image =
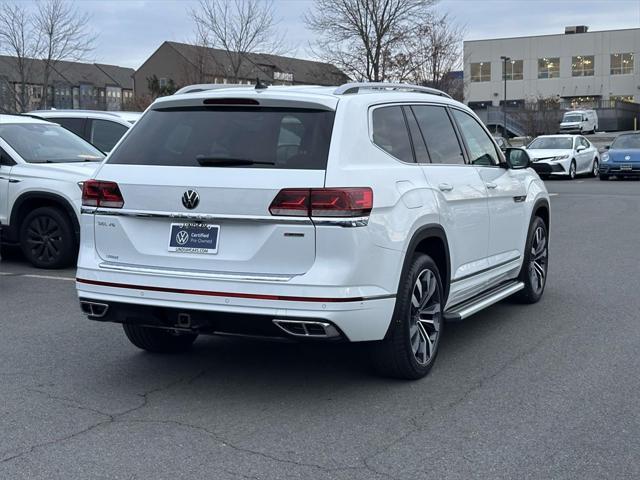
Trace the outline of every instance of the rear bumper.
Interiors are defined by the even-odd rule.
[[[178,322],[180,313],[188,315],[196,331],[200,333],[236,333],[271,336],[288,336],[272,322],[276,319],[324,322],[336,327],[340,338],[350,341],[370,341],[383,339],[386,333],[395,307],[395,295],[365,292],[368,288],[349,288],[303,287],[289,288],[285,285],[223,282],[180,281],[180,288],[176,288],[176,280],[155,278],[151,282],[147,277],[130,278],[109,274],[107,281],[103,273],[99,281],[92,278],[91,272],[79,268],[76,285],[79,298],[84,302],[94,302],[108,306],[104,316],[88,315],[90,319],[120,323],[138,323],[167,328],[182,328]]]

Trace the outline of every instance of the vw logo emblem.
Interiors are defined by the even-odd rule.
[[[185,208],[189,209],[193,209],[197,207],[200,201],[199,194],[194,190],[187,190],[182,197],[182,203]]]
[[[627,161],[631,159],[632,158],[628,155],[624,157]]]
[[[187,231],[181,230],[176,234],[176,242],[180,245],[184,245],[188,242],[189,238],[189,235]]]

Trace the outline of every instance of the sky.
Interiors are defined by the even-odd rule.
[[[640,0],[440,0],[436,8],[443,13],[448,12],[457,23],[466,27],[464,40],[561,33],[567,25],[589,25],[590,31],[640,27]],[[193,38],[193,24],[188,11],[198,4],[196,0],[75,0],[78,8],[89,13],[93,21],[91,26],[98,35],[95,50],[91,56],[92,61],[137,68],[166,40],[186,42]],[[313,0],[274,0],[276,15],[280,20],[279,27],[286,32],[287,55],[305,58],[313,58],[309,45],[314,39],[306,29],[302,20],[304,13],[313,6]],[[16,0],[20,3],[33,4],[33,0]]]

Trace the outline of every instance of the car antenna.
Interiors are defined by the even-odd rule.
[[[263,90],[268,88],[268,85],[264,83],[263,84],[259,78],[260,77],[256,77],[256,82],[255,89],[258,90]]]

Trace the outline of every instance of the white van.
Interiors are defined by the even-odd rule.
[[[595,133],[598,129],[598,118],[595,110],[577,110],[571,111],[565,113],[561,122],[559,132],[562,133],[572,133],[574,132],[582,134],[587,133]]]

